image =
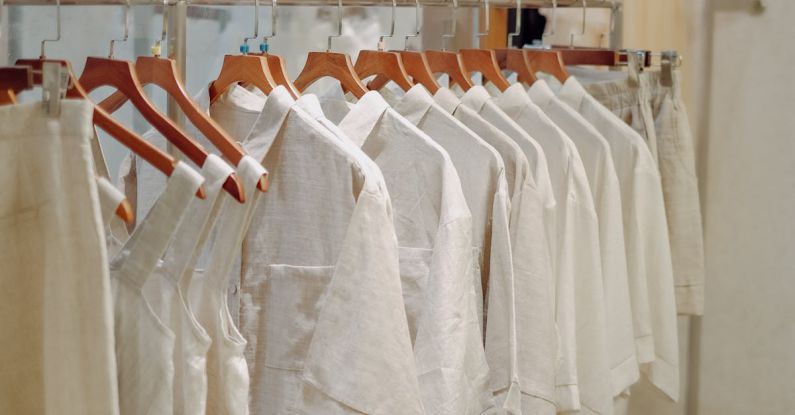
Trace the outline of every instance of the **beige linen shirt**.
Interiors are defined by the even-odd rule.
[[[401,286],[397,245],[390,200],[378,178],[373,178],[352,151],[295,103],[282,86],[273,90],[258,114],[222,99],[211,106],[212,116],[270,171],[270,189],[257,208],[243,246],[240,309],[241,331],[248,341],[247,355],[251,376],[251,408],[253,414],[312,413],[339,414],[419,414],[423,412]]]

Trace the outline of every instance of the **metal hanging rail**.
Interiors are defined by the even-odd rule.
[[[211,6],[230,6],[239,5],[250,6],[254,5],[254,0],[192,0],[187,2],[188,6],[192,5]],[[336,0],[280,0],[278,5],[309,6],[336,6]],[[60,5],[126,5],[126,0],[62,0]],[[344,0],[344,6],[376,6],[391,7],[391,0]],[[56,6],[56,0],[4,0],[5,6],[29,5]],[[591,0],[586,2],[587,8],[613,8],[621,5],[621,1],[599,0]],[[522,0],[522,8],[535,8],[552,7],[552,0]],[[490,0],[490,6],[500,8],[513,8],[516,4],[515,0]],[[447,6],[451,5],[451,0],[429,0],[420,2],[423,7],[435,6]],[[582,7],[584,0],[558,0],[558,7]],[[163,1],[153,0],[132,0],[131,4],[135,6],[153,6],[162,5]],[[482,7],[482,0],[459,0],[459,7]],[[397,6],[408,7],[416,7],[415,0],[397,0]]]

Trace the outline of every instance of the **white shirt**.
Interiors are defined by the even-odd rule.
[[[532,100],[550,116],[573,140],[582,158],[590,186],[599,223],[600,248],[606,310],[606,320],[608,335],[609,362],[612,373],[612,393],[615,397],[638,380],[638,366],[635,348],[627,270],[627,262],[623,228],[623,220],[620,188],[609,144],[601,134],[575,111],[555,97],[544,81],[540,81],[533,84],[528,94]]]
[[[637,351],[640,362],[651,364],[642,368],[652,382],[673,399],[677,399],[679,388],[676,316],[671,258],[660,176],[654,159],[643,138],[629,126],[585,91],[582,85],[574,77],[570,77],[563,86],[558,97],[577,111],[602,133],[609,142],[621,190],[627,257]]]
[[[510,413],[521,413],[521,394],[517,354],[515,299],[515,284],[513,270],[509,218],[510,204],[504,164],[497,151],[433,101],[432,97],[423,88],[413,88],[394,106],[395,110],[417,126],[447,151],[458,173],[473,220],[473,244],[476,255],[477,270],[475,278],[479,275],[488,291],[487,309],[484,318],[486,355],[491,372],[491,390],[496,393],[507,396],[501,405]]]
[[[555,209],[544,153],[519,126],[511,137],[479,115],[477,111],[483,106],[482,95],[473,95],[475,88],[470,89],[460,102],[447,88],[442,88],[435,95],[435,101],[445,108],[499,152],[505,164],[511,199],[510,229],[512,240],[513,262],[517,301],[517,338],[523,414],[555,414],[555,372],[557,365],[557,334],[554,318],[554,278],[551,256],[544,221],[549,218],[546,209]],[[526,152],[522,150],[526,147],[532,148]]]
[[[423,414],[399,274],[398,249],[389,197],[379,182],[339,140],[297,105],[282,87],[272,90],[260,113],[254,114],[222,99],[211,106],[212,116],[270,171],[270,187],[257,208],[244,243],[241,284],[241,329],[248,342],[248,357],[251,374],[252,414],[314,413]]]
[[[480,414],[494,405],[489,385],[489,375],[477,313],[474,283],[472,279],[472,221],[457,173],[446,151],[420,130],[388,106],[377,92],[368,92],[352,107],[342,100],[327,100],[327,106],[338,106],[345,115],[337,127],[326,120],[328,128],[359,146],[380,167],[391,195],[400,252],[400,266],[404,297],[415,354],[424,409],[428,414]],[[322,113],[314,96],[302,96],[299,100],[321,117]]]

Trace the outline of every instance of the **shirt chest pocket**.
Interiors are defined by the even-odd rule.
[[[334,270],[334,266],[295,266],[278,264],[269,266],[264,289],[264,310],[262,323],[264,327],[259,331],[264,337],[265,364],[269,367],[292,370],[301,370],[308,350],[319,314],[324,302],[328,285],[332,278]]]

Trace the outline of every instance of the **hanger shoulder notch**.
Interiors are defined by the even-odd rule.
[[[510,84],[501,73],[494,51],[486,49],[461,49],[459,53],[467,70],[474,72],[480,72],[484,78],[493,84],[502,91],[508,88]]]

